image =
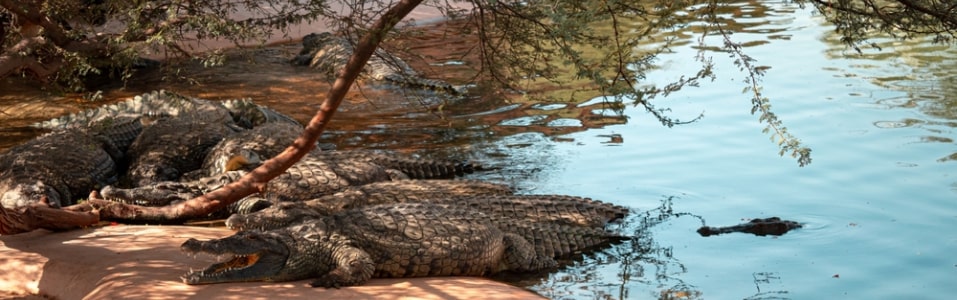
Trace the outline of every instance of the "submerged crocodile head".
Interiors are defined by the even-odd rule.
[[[298,226],[271,231],[252,230],[239,232],[233,236],[206,241],[200,241],[192,238],[183,243],[180,249],[188,255],[210,254],[224,259],[202,270],[191,270],[182,277],[183,281],[188,284],[205,284],[229,282],[266,281],[288,281],[306,278],[329,271],[331,266],[324,257],[320,241],[326,234],[326,225],[321,219]]]

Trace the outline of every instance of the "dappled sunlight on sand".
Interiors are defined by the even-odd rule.
[[[496,299],[522,299],[539,297],[525,290],[485,279],[450,277],[444,278],[376,279],[363,286],[338,289],[318,289],[310,287],[307,281],[275,283],[261,282],[200,285],[185,285],[180,278],[190,267],[199,268],[212,261],[210,257],[193,259],[179,251],[179,245],[189,237],[200,239],[210,239],[233,234],[228,229],[182,226],[131,226],[119,225],[57,233],[40,230],[26,234],[0,237],[0,267],[7,271],[0,273],[0,290],[26,295],[39,293],[60,299],[244,299],[261,298],[306,299],[324,298],[339,299],[390,299],[408,297],[420,299],[464,299],[484,296]]]

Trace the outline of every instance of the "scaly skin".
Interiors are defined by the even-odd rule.
[[[366,184],[371,182],[391,180],[390,174],[380,166],[360,161],[341,161],[329,162],[318,160],[311,156],[307,156],[269,182],[265,195],[259,196],[280,201],[301,201],[335,193],[350,186]],[[244,171],[231,171],[221,174],[187,182],[162,182],[130,189],[121,189],[110,187],[105,188],[100,192],[104,199],[133,204],[157,206],[165,205],[194,198],[236,180],[246,173]]]
[[[252,128],[271,123],[281,123],[293,125],[302,126],[300,122],[287,115],[281,113],[270,108],[253,103],[251,99],[231,99],[222,101],[222,105],[230,112],[234,119],[235,123],[245,128]]]
[[[603,245],[623,238],[599,229],[566,230],[568,226],[549,223],[550,227],[538,227],[524,221],[491,216],[461,206],[424,203],[406,203],[402,204],[373,206],[343,211],[337,214],[318,218],[293,226],[267,231],[256,230],[240,232],[230,237],[208,241],[188,240],[180,248],[188,254],[202,253],[233,257],[228,262],[214,264],[205,270],[187,272],[183,278],[187,284],[202,284],[241,281],[285,281],[313,278],[312,286],[331,287],[361,285],[373,277],[472,276],[482,276],[504,271],[533,271],[557,267],[554,258],[536,251],[530,242],[558,238],[582,242],[572,244],[554,254],[567,255],[576,251]],[[513,233],[510,228],[521,228]]]
[[[190,117],[177,117],[175,118],[162,118],[146,128],[131,145],[128,152],[131,159],[128,175],[129,184],[134,187],[143,186],[164,181],[178,180],[183,174],[200,168],[210,148],[218,143],[227,136],[235,133],[231,119],[227,122],[217,121],[208,122],[200,119],[195,120]]]
[[[250,170],[266,159],[276,156],[284,150],[302,133],[303,129],[301,125],[282,122],[270,122],[246,131],[240,132],[226,137],[209,150],[209,152],[203,160],[202,167],[189,177],[196,178],[217,175],[228,171],[243,170]],[[318,146],[314,152],[319,152]]]
[[[52,129],[86,127],[93,123],[108,119],[120,117],[163,116],[177,117],[186,114],[199,114],[209,116],[216,116],[220,119],[232,118],[229,112],[223,105],[218,103],[185,96],[161,90],[136,96],[129,100],[92,109],[34,124],[33,127]]]
[[[266,230],[288,226],[302,222],[308,219],[335,214],[346,209],[368,206],[379,204],[413,202],[426,202],[430,199],[486,195],[505,195],[513,192],[510,187],[503,185],[474,180],[399,180],[378,182],[356,186],[352,186],[334,194],[303,202],[280,202],[260,211],[247,214],[234,214],[226,220],[226,225],[234,230],[261,229]]]
[[[330,32],[308,34],[303,39],[303,49],[297,57],[292,60],[293,64],[313,67],[321,71],[331,78],[335,78],[338,72],[346,63],[354,50],[354,45],[345,38],[332,35]],[[375,53],[370,59],[362,72],[371,79],[387,81],[398,85],[432,90],[454,95],[462,94],[459,89],[444,81],[424,78],[420,77],[412,68],[403,61],[381,49],[377,49]]]
[[[37,203],[44,199],[50,206],[57,207],[72,205],[78,198],[86,196],[89,192],[102,186],[116,181],[116,165],[109,153],[102,148],[104,138],[89,130],[72,128],[58,130],[36,138],[25,143],[11,148],[0,156],[0,201],[4,208],[11,209]]]
[[[372,150],[345,150],[343,151],[324,151],[317,153],[311,153],[310,155],[324,161],[359,161],[377,164],[382,166],[387,169],[399,171],[410,179],[449,179],[482,170],[481,166],[468,162],[458,162],[410,157],[396,153],[384,152]]]
[[[233,99],[220,102],[206,100],[182,95],[171,92],[161,90],[133,97],[126,101],[108,105],[33,124],[33,127],[50,129],[65,128],[81,128],[100,121],[113,118],[157,116],[181,117],[186,115],[201,116],[209,120],[224,120],[231,119],[241,127],[250,128],[272,122],[283,122],[293,124],[300,124],[296,120],[266,107],[257,105],[248,99]]]

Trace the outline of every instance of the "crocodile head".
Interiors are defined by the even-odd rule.
[[[187,255],[208,254],[224,258],[202,270],[190,270],[182,278],[186,284],[204,284],[230,282],[269,281],[287,281],[303,279],[330,271],[332,267],[330,252],[324,245],[328,243],[329,236],[325,220],[317,219],[294,226],[270,231],[254,230],[239,232],[232,236],[208,241],[188,240],[180,247]]]
[[[195,255],[200,253],[214,255],[224,259],[202,270],[191,270],[182,277],[186,284],[205,284],[227,282],[256,281],[269,281],[276,280],[281,277],[290,253],[287,243],[288,237],[269,232],[257,231],[244,231],[229,237],[207,241],[201,241],[191,238],[181,245],[181,250],[189,255]]]
[[[38,203],[44,203],[53,207],[60,207],[64,201],[68,201],[67,197],[63,197],[55,188],[40,181],[33,182],[8,184],[0,184],[0,191],[3,191],[0,195],[0,205],[9,209],[26,206]]]

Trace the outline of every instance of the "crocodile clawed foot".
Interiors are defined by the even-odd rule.
[[[310,284],[311,287],[315,287],[332,288],[338,289],[342,286],[338,283],[338,281],[330,277],[335,277],[333,276],[329,276],[327,275],[313,281]]]

